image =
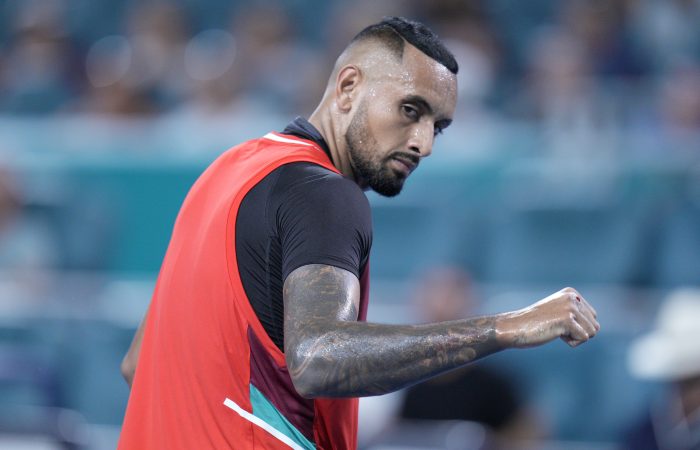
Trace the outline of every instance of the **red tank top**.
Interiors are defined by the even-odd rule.
[[[325,152],[314,142],[290,136],[271,133],[264,137],[244,143],[225,152],[200,177],[189,192],[177,217],[170,243],[159,274],[146,322],[141,349],[119,443],[119,450],[166,449],[170,450],[219,449],[355,449],[357,434],[357,399],[304,399],[295,391],[288,373],[283,352],[269,338],[248,301],[239,276],[235,251],[235,228],[237,212],[244,197],[253,186],[281,165],[293,162],[312,162],[338,173]],[[368,263],[361,280],[360,321],[366,318],[368,286]]]

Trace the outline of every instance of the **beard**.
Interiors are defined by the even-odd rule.
[[[367,120],[367,110],[366,103],[363,103],[353,118],[345,134],[345,138],[352,165],[357,177],[368,184],[370,188],[382,196],[391,197],[395,196],[401,192],[406,177],[393,171],[387,164],[391,160],[392,154],[384,158],[379,157],[380,152],[376,140],[370,135]]]

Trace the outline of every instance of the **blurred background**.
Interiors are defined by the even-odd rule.
[[[227,147],[283,127],[297,115],[308,116],[319,101],[335,58],[355,32],[389,14],[424,20],[446,41],[460,63],[458,106],[454,124],[436,141],[433,156],[412,176],[399,198],[385,199],[370,193],[375,227],[370,321],[417,322],[518,309],[570,284],[575,287],[598,309],[602,330],[589,344],[572,350],[559,341],[538,349],[503,352],[476,364],[467,397],[448,396],[442,403],[484,404],[471,417],[438,417],[445,428],[424,428],[416,416],[406,392],[362,400],[360,441],[363,448],[397,448],[395,436],[438,436],[445,448],[481,448],[489,435],[510,434],[534,443],[531,448],[623,449],[632,429],[668,393],[669,383],[636,377],[626,364],[631,343],[654,327],[656,315],[666,297],[700,282],[700,2],[696,0],[510,0],[354,1],[130,0],[0,0],[0,448],[114,448],[129,393],[118,367],[147,305],[180,203],[199,173]],[[484,418],[478,412],[506,403]],[[449,419],[468,420],[456,427]]]

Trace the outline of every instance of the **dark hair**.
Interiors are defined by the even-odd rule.
[[[402,17],[385,17],[381,22],[368,26],[361,31],[352,39],[351,43],[371,38],[380,40],[393,52],[402,58],[405,41],[409,43],[431,58],[443,65],[453,74],[457,74],[459,67],[453,55],[445,46],[434,32],[425,25],[419,22],[409,20]]]

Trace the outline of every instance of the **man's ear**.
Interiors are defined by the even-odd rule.
[[[358,88],[362,80],[362,74],[359,68],[354,65],[346,65],[338,73],[335,90],[336,103],[339,110],[343,112],[349,112],[352,108],[353,100],[357,98]]]

